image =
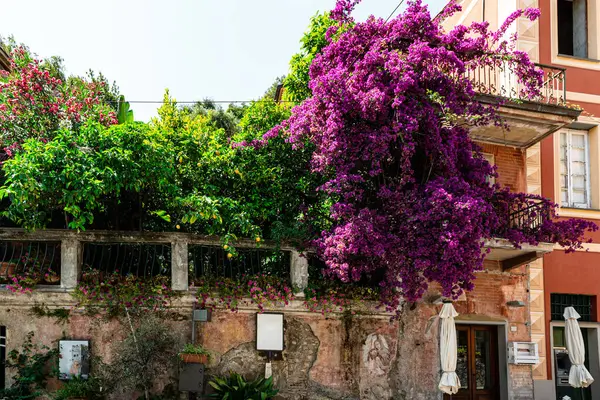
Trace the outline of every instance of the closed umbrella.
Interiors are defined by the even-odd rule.
[[[460,387],[460,382],[456,373],[457,357],[457,340],[456,329],[454,319],[458,314],[451,303],[444,303],[439,316],[441,320],[440,339],[440,355],[441,365],[443,373],[438,386],[441,391],[447,394],[452,395],[457,393]]]
[[[585,349],[582,334],[577,320],[580,316],[573,307],[566,307],[564,313],[564,317],[566,321],[565,326],[565,331],[566,345],[571,363],[572,363],[569,374],[569,384],[575,388],[584,388],[589,386],[594,380],[594,379],[584,365],[585,359]]]

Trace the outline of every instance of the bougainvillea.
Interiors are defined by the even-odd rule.
[[[326,273],[345,282],[357,281],[366,275],[381,275],[381,292],[388,309],[396,309],[401,295],[410,300],[420,299],[431,281],[440,283],[444,295],[454,297],[473,287],[474,273],[484,267],[483,239],[493,237],[508,224],[503,233],[516,245],[544,241],[558,242],[573,248],[580,247],[583,233],[596,225],[582,221],[555,222],[544,217],[535,232],[510,227],[508,216],[514,209],[536,203],[538,208],[529,215],[553,215],[553,205],[542,199],[530,199],[489,184],[488,177],[496,174],[469,135],[469,127],[503,123],[495,112],[497,106],[483,104],[475,100],[475,88],[466,73],[482,67],[510,69],[520,84],[519,98],[537,98],[544,74],[529,60],[526,53],[516,50],[512,38],[505,40],[508,27],[519,17],[536,20],[540,10],[531,9],[516,11],[498,31],[490,31],[487,22],[473,23],[470,27],[458,26],[446,33],[438,22],[461,8],[453,2],[434,20],[420,0],[411,1],[405,13],[388,22],[372,17],[363,23],[355,23],[350,15],[358,0],[340,0],[330,16],[340,23],[327,29],[327,38],[334,38],[311,63],[309,87],[313,96],[294,108],[290,118],[252,143],[256,148],[281,135],[300,149],[308,138],[315,147],[311,163],[313,172],[327,179],[319,189],[331,202],[331,227],[324,230],[315,243],[327,266]],[[337,34],[339,26],[349,27],[342,34]]]
[[[89,119],[107,126],[117,123],[116,114],[110,106],[102,102],[103,87],[107,83],[95,80],[89,81],[73,77],[65,81],[60,77],[44,62],[33,57],[25,47],[15,47],[11,53],[11,72],[0,71],[0,146],[9,158],[18,146],[30,137],[45,140],[51,139],[59,128],[75,129]]]

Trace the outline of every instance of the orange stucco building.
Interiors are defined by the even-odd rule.
[[[600,223],[600,140],[598,127],[600,123],[600,0],[465,0],[460,2],[464,10],[445,21],[446,28],[461,23],[485,20],[489,22],[492,29],[499,27],[508,15],[519,8],[538,7],[542,17],[536,22],[520,19],[510,33],[518,34],[517,47],[528,53],[532,60],[546,66],[564,69],[566,80],[556,87],[564,95],[569,106],[584,109],[577,120],[526,149],[526,186],[528,192],[545,196],[560,204],[559,216],[563,218],[584,218]],[[581,323],[587,347],[587,363],[592,374],[600,381],[600,311],[596,304],[600,292],[600,232],[591,235],[594,242],[581,251],[567,255],[560,247],[529,264],[529,311],[531,339],[538,345],[540,360],[532,369],[535,399],[562,399],[565,394],[578,399],[565,382],[566,359],[562,310],[571,304],[582,314]],[[596,383],[583,394],[589,399],[600,399],[600,384]]]

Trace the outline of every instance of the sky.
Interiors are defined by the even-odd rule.
[[[217,101],[250,100],[261,96],[277,77],[286,74],[291,56],[299,50],[299,41],[308,26],[310,17],[319,11],[327,11],[334,7],[336,0],[54,0],[2,0],[2,22],[0,26],[0,36],[14,35],[17,41],[27,44],[31,50],[43,58],[55,55],[63,57],[68,74],[83,75],[89,68],[103,73],[111,82],[115,81],[128,101],[162,100],[166,88],[178,101],[194,101],[210,98]],[[355,12],[356,20],[365,20],[370,14],[387,18],[398,4],[400,0],[362,0]],[[136,120],[146,121],[156,114],[157,104],[131,104]],[[447,0],[425,0],[433,15],[440,11]],[[405,3],[396,13],[405,8]]]

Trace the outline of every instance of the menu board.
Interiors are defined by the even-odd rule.
[[[74,377],[79,377],[83,379],[88,379],[90,368],[89,356],[90,344],[89,340],[59,340],[59,351],[60,355],[59,364],[59,379],[66,380],[72,379]]]

